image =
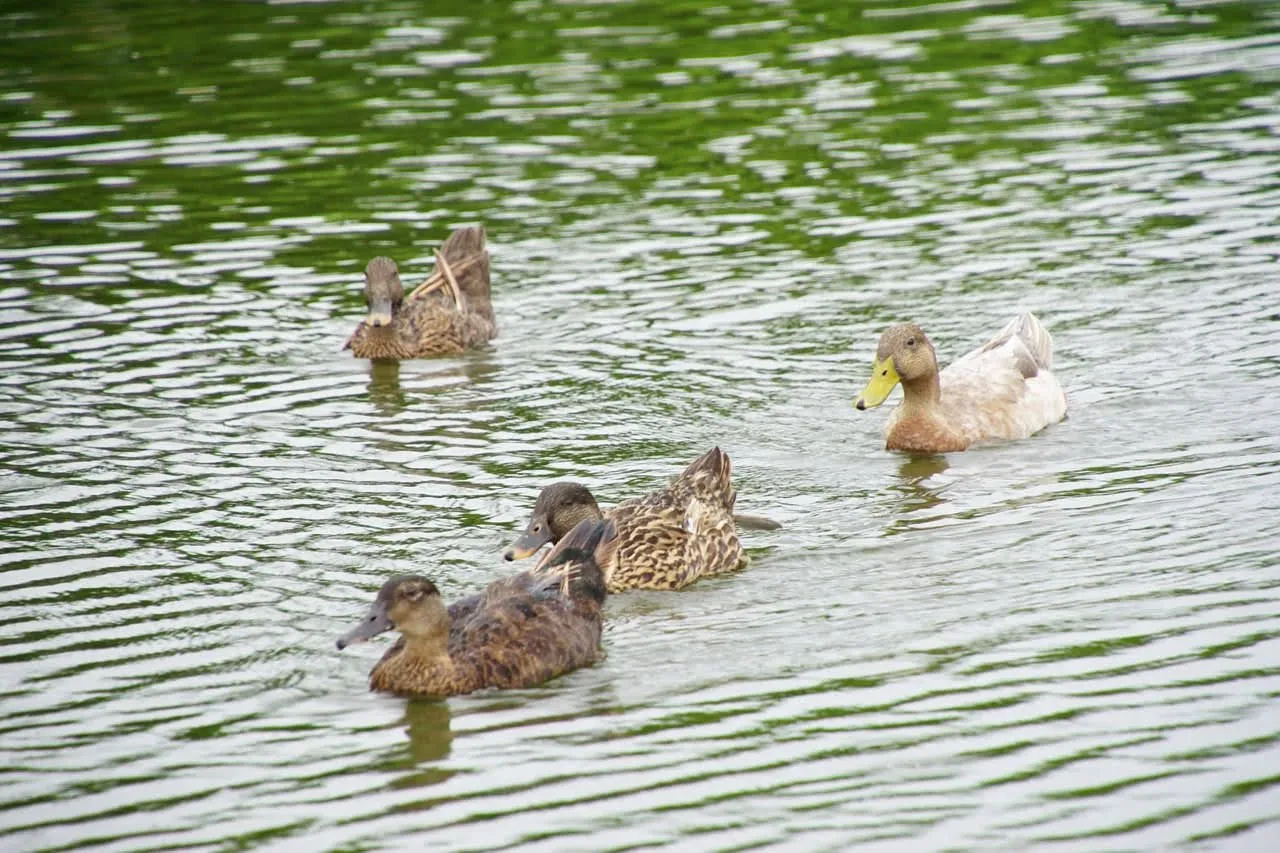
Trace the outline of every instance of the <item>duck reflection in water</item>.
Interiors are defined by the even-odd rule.
[[[942,495],[945,486],[941,484],[930,484],[929,479],[949,469],[949,464],[944,454],[912,456],[904,460],[897,471],[901,482],[890,486],[890,490],[900,495],[899,503],[904,521],[915,513],[936,507],[947,501]]]
[[[400,361],[376,360],[370,363],[370,376],[367,388],[369,399],[382,415],[391,416],[399,415],[405,409],[406,401],[400,383]]]
[[[446,701],[436,700],[413,699],[406,702],[405,715],[402,721],[406,725],[405,732],[409,742],[409,754],[414,763],[438,760],[447,756],[450,750],[452,741],[450,708]]]
[[[386,727],[404,730],[408,744],[398,742],[387,748],[369,765],[361,770],[373,770],[390,775],[389,786],[396,789],[410,789],[438,784],[452,777],[457,771],[444,768],[435,763],[449,756],[452,742],[451,713],[448,703],[443,700],[411,699],[405,703],[404,716]],[[415,810],[413,804],[405,804],[401,810]]]
[[[409,394],[426,395],[448,390],[464,384],[478,386],[498,376],[499,366],[487,351],[470,354],[453,363],[442,365],[438,362],[416,362],[404,378],[408,384],[408,394],[402,381],[401,361],[391,360],[370,360],[368,397],[380,415],[391,417],[400,415],[409,403]],[[477,396],[474,400],[463,404],[462,408],[473,411],[489,404],[484,398]],[[424,369],[419,373],[418,365]]]

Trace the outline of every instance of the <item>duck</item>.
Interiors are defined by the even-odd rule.
[[[481,225],[456,229],[435,254],[436,268],[427,280],[407,296],[395,260],[381,255],[369,261],[364,272],[364,293],[368,313],[343,346],[357,358],[385,361],[455,355],[485,344],[496,336],[497,329],[490,297],[489,262],[485,232]]]
[[[492,582],[481,593],[465,597],[446,607],[437,585],[423,575],[397,575],[384,582],[363,621],[336,641],[339,650],[395,629],[401,636],[372,669],[369,680],[370,690],[405,697],[443,697],[467,694],[485,688],[528,688],[594,663],[601,658],[602,610],[607,591],[600,565],[609,561],[618,544],[616,530],[608,521],[582,521],[558,543],[539,572],[526,571]]]
[[[571,481],[554,482],[541,490],[523,534],[503,553],[507,561],[528,558],[548,543],[560,543],[563,536],[585,520],[607,520],[615,526],[619,544],[601,565],[610,594],[632,589],[674,590],[684,588],[701,578],[735,571],[747,566],[747,558],[736,531],[733,509],[737,496],[731,482],[731,463],[727,454],[716,446],[689,464],[666,488],[621,503],[604,513],[587,486]]]
[[[899,382],[903,388],[903,401],[891,414],[884,429],[887,450],[935,454],[964,451],[978,441],[1026,438],[1063,419],[1067,411],[1066,394],[1052,371],[1052,337],[1032,312],[1016,315],[994,338],[939,371],[935,348],[921,326],[911,323],[893,325],[880,336],[870,380],[854,405],[860,411],[880,406]]]

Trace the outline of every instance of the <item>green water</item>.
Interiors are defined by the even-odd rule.
[[[1267,3],[1025,2],[526,3],[6,3],[0,15],[0,848],[20,850],[743,849],[1269,849],[1280,817],[1280,539],[1280,7]],[[545,482],[572,476],[609,504],[653,488],[714,443],[733,457],[741,511],[770,514],[784,529],[746,534],[752,567],[677,594],[629,593],[608,602],[604,662],[536,689],[415,703],[368,694],[365,677],[382,647],[332,648],[390,573],[424,572],[453,598],[511,570],[500,558]],[[985,340],[1019,310],[1034,310],[1052,331],[1070,417],[1029,441],[916,460],[882,450],[883,411],[853,411],[881,328],[907,318],[924,325],[947,361]],[[361,313],[360,270],[373,254],[391,254],[415,282],[452,226],[480,221],[489,232],[499,338],[467,357],[372,367],[339,350]]]

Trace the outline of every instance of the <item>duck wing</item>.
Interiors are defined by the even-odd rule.
[[[599,607],[585,613],[558,594],[560,579],[556,577],[535,577],[522,573],[495,583],[481,595],[481,600],[465,621],[450,631],[450,654],[456,665],[474,669],[483,685],[491,687],[521,687],[532,686],[595,661],[600,653],[601,621]]]
[[[1062,418],[1066,410],[1065,396],[1052,371],[1052,338],[1033,314],[1023,313],[1014,318],[990,341],[959,359],[941,372],[942,400],[949,424],[972,442],[985,439],[1025,437]]]
[[[585,609],[598,608],[604,601],[607,593],[606,582],[601,566],[612,562],[618,547],[617,526],[612,520],[583,519],[556,544],[539,567],[541,573],[558,577],[562,582],[557,592]]]

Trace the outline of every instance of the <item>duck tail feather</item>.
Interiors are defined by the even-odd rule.
[[[769,531],[781,529],[782,524],[773,519],[766,516],[750,514],[734,514],[733,518],[738,527],[742,529],[749,530]]]
[[[1035,315],[1029,312],[1024,312],[1013,318],[999,333],[979,350],[985,352],[1016,342],[1015,352],[1021,372],[1027,377],[1035,376],[1039,370],[1049,370],[1052,366],[1053,345],[1051,336]]]
[[[485,250],[486,233],[482,225],[460,227],[453,231],[442,245],[440,250],[447,260],[454,264],[459,263]]]
[[[490,287],[489,253],[486,248],[486,234],[482,225],[458,228],[446,240],[439,250],[453,271],[459,287],[465,295],[468,309],[492,318]]]
[[[704,499],[730,509],[737,498],[731,482],[732,464],[727,454],[716,446],[689,464],[678,479],[688,483],[692,490]]]
[[[1040,368],[1048,370],[1052,368],[1053,352],[1053,343],[1051,335],[1035,315],[1029,312],[1025,312],[1016,318],[1017,328],[1017,335],[1027,348]]]

